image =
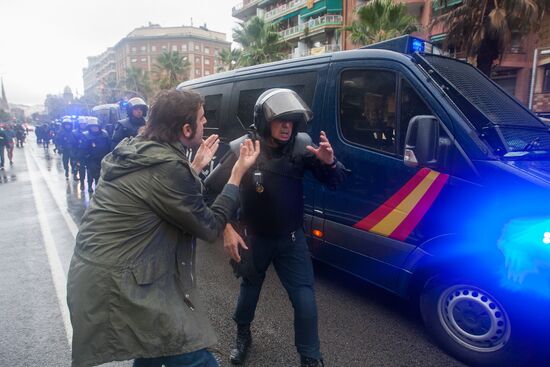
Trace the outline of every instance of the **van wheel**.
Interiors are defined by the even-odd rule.
[[[506,306],[493,294],[474,282],[455,279],[443,280],[439,277],[429,281],[420,297],[420,307],[423,320],[428,330],[443,349],[456,358],[470,365],[477,366],[517,366],[525,363],[528,355],[526,348],[521,339],[522,329],[519,323],[514,323],[514,319],[510,308]]]

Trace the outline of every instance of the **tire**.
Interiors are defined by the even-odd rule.
[[[520,366],[526,364],[531,353],[527,338],[521,336],[526,334],[525,324],[515,317],[514,310],[510,305],[502,302],[503,297],[498,296],[488,288],[476,282],[458,278],[446,279],[440,276],[430,280],[425,286],[420,298],[420,308],[423,320],[428,331],[440,346],[449,354],[471,366]]]

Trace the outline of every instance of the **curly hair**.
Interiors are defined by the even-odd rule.
[[[199,93],[189,90],[180,90],[172,89],[170,90],[164,90],[158,93],[151,107],[149,117],[141,133],[145,138],[161,142],[175,142],[179,140],[182,133],[182,129],[185,124],[189,124],[193,132],[192,139],[196,131],[197,123],[197,116],[199,108],[204,105],[204,100]]]

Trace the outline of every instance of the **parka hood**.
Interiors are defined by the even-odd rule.
[[[133,138],[126,138],[110,153],[103,159],[101,166],[101,171],[102,179],[106,181],[111,181],[127,174],[159,164],[165,163],[171,161],[188,161],[185,152],[185,147],[179,143],[163,143],[145,139],[140,136]]]

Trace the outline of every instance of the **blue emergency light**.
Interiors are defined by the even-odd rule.
[[[425,53],[427,48],[431,49],[433,46],[431,43],[420,38],[414,37],[409,35],[406,35],[369,45],[360,48],[363,49],[381,49],[393,51],[408,54],[412,54],[416,52],[421,53]]]

